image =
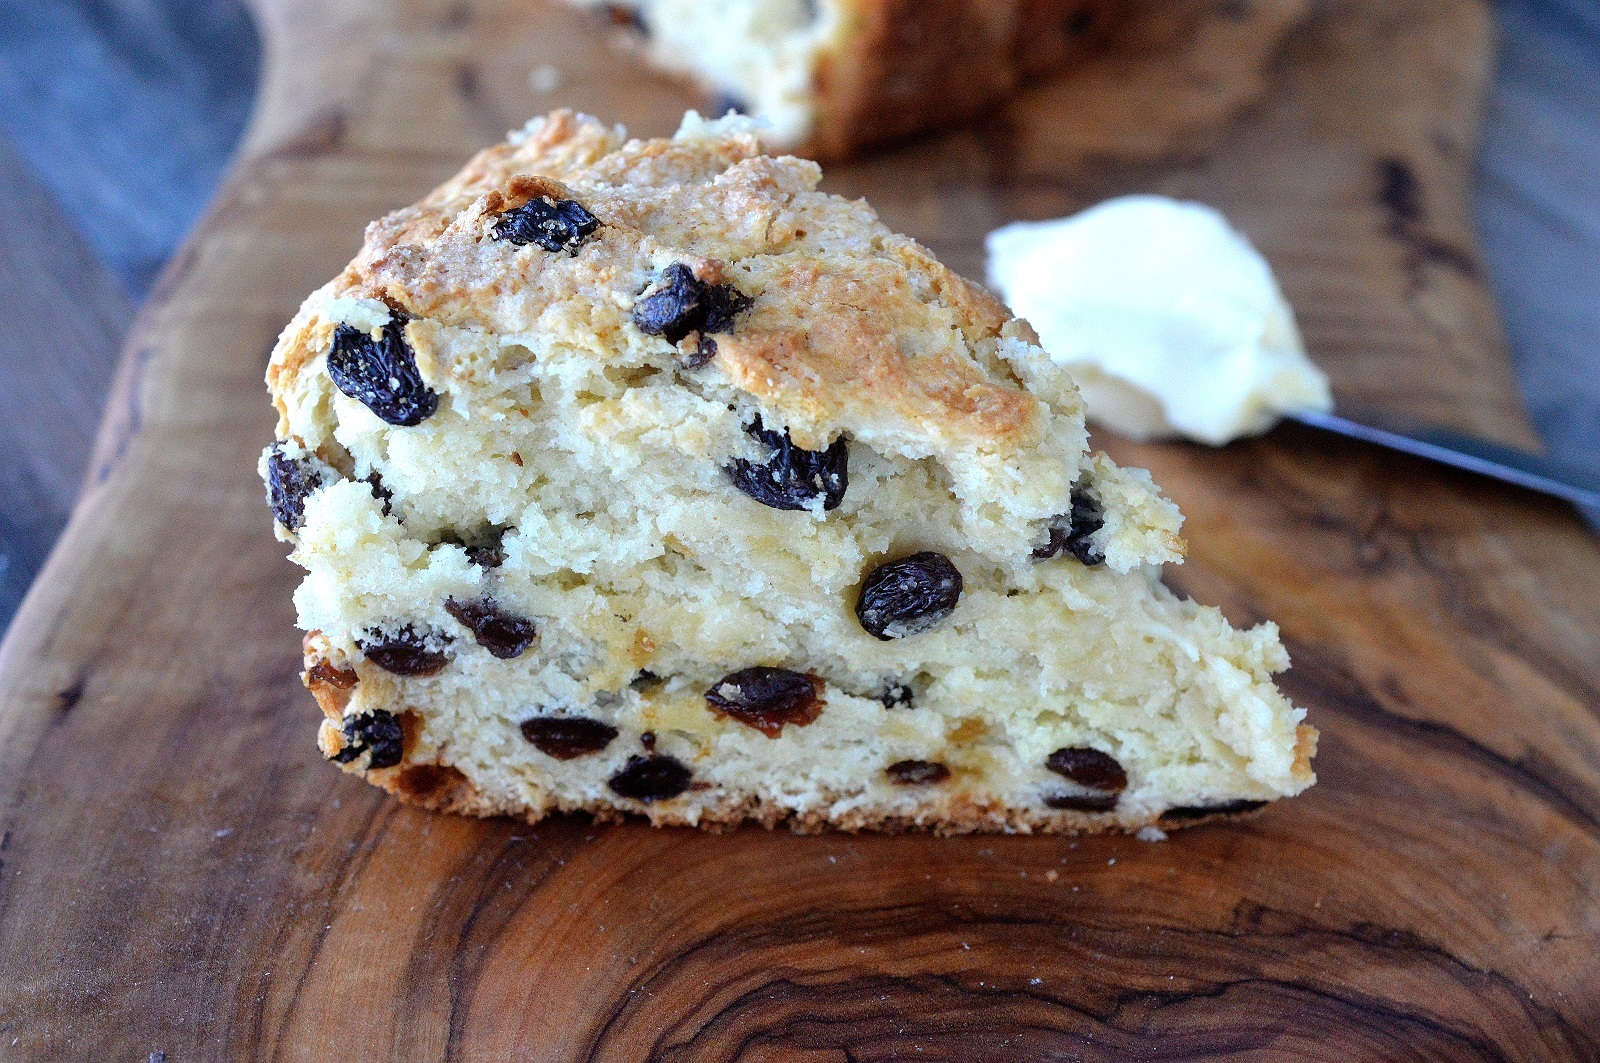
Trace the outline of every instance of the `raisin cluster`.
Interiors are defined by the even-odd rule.
[[[334,384],[390,425],[416,426],[437,411],[440,397],[425,384],[404,334],[405,316],[397,312],[376,337],[347,325],[337,325],[326,365]],[[766,460],[735,459],[723,469],[736,489],[764,505],[781,510],[837,509],[849,486],[849,442],[842,436],[820,452],[795,446],[787,430],[769,431],[758,417],[745,430],[769,451]],[[951,616],[963,593],[963,577],[949,556],[925,550],[875,567],[864,579],[854,609],[865,632],[885,642],[925,632]],[[683,363],[690,368],[706,364],[716,353],[714,334],[729,333],[754,300],[731,284],[707,284],[682,262],[669,265],[633,306],[632,321],[641,331],[677,345],[693,335],[699,342]],[[726,675],[704,693],[710,710],[777,738],[785,726],[804,727],[817,719],[824,705],[820,677],[782,668],[755,665]],[[574,255],[602,222],[575,200],[540,197],[501,215],[491,230],[495,239]],[[1128,783],[1117,760],[1096,749],[1073,747],[1056,750],[1046,761],[1047,769],[1074,783],[1079,791],[1045,794],[1043,803],[1052,808],[1109,812]],[[369,661],[399,676],[420,677],[438,673],[450,661],[450,637],[409,627],[370,633],[359,643]],[[445,610],[471,631],[476,642],[500,660],[517,658],[538,638],[534,621],[506,611],[487,594],[474,601],[447,600]],[[691,788],[693,773],[678,759],[655,751],[654,734],[646,734],[643,755],[633,755],[607,782],[617,796],[646,803],[674,798]],[[524,738],[547,756],[564,760],[601,753],[619,736],[616,726],[589,717],[541,715],[520,722]],[[1033,552],[1042,561],[1066,552],[1088,566],[1106,560],[1091,538],[1105,526],[1097,500],[1081,484],[1071,495],[1070,511],[1050,522],[1048,542]],[[279,445],[268,456],[268,488],[274,516],[291,531],[303,522],[305,497],[324,483],[320,464],[288,458]],[[334,759],[347,763],[368,752],[373,768],[391,767],[401,761],[402,733],[395,715],[378,710],[344,720],[345,747]],[[934,761],[901,760],[884,769],[892,784],[907,786],[939,784],[953,777],[950,767]],[[1258,803],[1234,802],[1226,805],[1172,809],[1171,819],[1241,811]],[[497,541],[469,548],[471,562],[485,568],[497,567],[505,557]],[[912,703],[910,686],[891,681],[878,699],[889,709]],[[637,690],[660,681],[644,671],[633,684]],[[389,497],[374,473],[374,494]]]
[[[1092,541],[1092,536],[1104,527],[1104,516],[1100,504],[1081,485],[1072,490],[1069,513],[1055,518],[1049,528],[1049,538],[1046,544],[1034,550],[1032,556],[1037,561],[1047,560],[1064,551],[1089,567],[1104,563],[1104,554]]]
[[[692,782],[692,771],[677,758],[655,752],[655,734],[646,731],[640,738],[646,754],[630,756],[624,766],[609,778],[608,787],[618,796],[647,804],[676,797],[689,788]],[[524,737],[543,753],[559,760],[568,760],[603,752],[618,735],[617,728],[596,719],[576,716],[539,716],[522,721],[519,728]]]

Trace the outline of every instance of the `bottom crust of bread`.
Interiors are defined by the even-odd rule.
[[[798,834],[836,832],[926,833],[943,836],[983,833],[1030,834],[1065,834],[1136,833],[1153,828],[1162,832],[1220,821],[1252,818],[1272,802],[1248,801],[1207,808],[1171,810],[1159,815],[1136,816],[1063,810],[1050,812],[982,805],[957,797],[914,817],[860,808],[836,817],[822,812],[796,812],[752,796],[725,795],[694,806],[693,816],[669,802],[635,809],[602,802],[576,803],[553,801],[551,807],[536,811],[514,802],[499,801],[481,792],[459,769],[433,764],[416,764],[365,772],[363,777],[407,803],[434,812],[489,818],[502,816],[534,824],[555,814],[587,813],[600,823],[618,823],[642,816],[654,827],[683,826],[718,833],[748,824],[771,829],[786,828]],[[1314,745],[1316,731],[1306,726],[1302,745]]]
[[[435,812],[487,818],[504,816],[533,824],[557,814],[586,813],[605,824],[644,818],[654,827],[677,826],[720,832],[748,824],[806,834],[837,832],[928,833],[942,837],[978,833],[1075,835],[1181,829],[1219,821],[1248,819],[1273,802],[1264,800],[1233,800],[1220,804],[1135,813],[1121,811],[1093,812],[984,803],[959,793],[929,794],[914,813],[859,804],[839,813],[827,811],[836,801],[853,795],[822,792],[817,810],[795,810],[754,794],[726,793],[710,794],[696,785],[681,797],[654,802],[574,800],[536,786],[529,800],[487,793],[455,766],[407,760],[391,768],[364,769],[356,762],[341,768],[387,791],[405,803]],[[309,670],[302,676],[330,725],[342,719],[348,691],[317,680]],[[1313,726],[1302,724],[1295,728],[1293,776],[1310,781],[1319,733]],[[401,719],[409,733],[419,725],[407,713]],[[407,736],[407,751],[410,756],[416,740]],[[323,752],[329,751],[325,729]]]

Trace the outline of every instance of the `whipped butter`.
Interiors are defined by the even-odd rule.
[[[1033,325],[1045,350],[1067,367],[1083,392],[1089,419],[1134,439],[1181,436],[1216,445],[1270,428],[1285,412],[1333,408],[1327,376],[1307,357],[1290,308],[1263,256],[1214,208],[1148,194],[1112,199],[1067,219],[1008,225],[988,235],[989,282],[1015,313]]]

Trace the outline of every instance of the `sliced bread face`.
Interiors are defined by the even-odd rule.
[[[307,573],[294,598],[305,635],[306,681],[325,714],[319,745],[328,758],[413,802],[472,814],[639,813],[658,824],[786,823],[798,829],[1133,830],[1253,807],[1310,786],[1315,733],[1270,681],[1288,662],[1271,623],[1243,631],[1161,585],[1160,565],[1181,560],[1180,517],[1144,474],[1089,452],[1077,389],[1001,304],[883,225],[867,205],[820,193],[815,163],[769,155],[746,122],[688,120],[674,139],[639,141],[587,117],[557,111],[486,152],[419,204],[375,222],[356,261],[304,304],[275,347],[267,378],[279,414],[278,439],[261,458],[278,531]]]

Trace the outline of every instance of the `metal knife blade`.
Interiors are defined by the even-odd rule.
[[[1577,504],[1593,520],[1600,517],[1600,471],[1551,457],[1530,453],[1461,433],[1434,427],[1388,427],[1354,421],[1337,415],[1310,411],[1287,414],[1287,418],[1300,424],[1354,438],[1559,497]]]

